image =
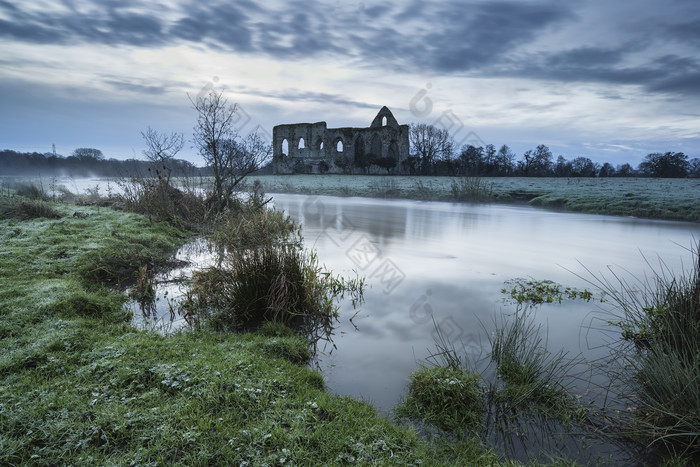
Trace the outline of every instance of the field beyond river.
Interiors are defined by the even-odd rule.
[[[700,222],[700,179],[618,178],[556,178],[500,177],[441,177],[334,175],[264,175],[249,178],[249,182],[260,180],[266,192],[410,199],[432,201],[447,201],[519,203],[559,210],[598,214]]]

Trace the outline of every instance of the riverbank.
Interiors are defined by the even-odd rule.
[[[454,465],[495,464],[498,457],[472,439],[446,445],[423,442],[412,430],[399,427],[381,416],[367,403],[326,393],[322,374],[307,367],[303,358],[306,342],[301,338],[256,334],[217,333],[203,329],[181,332],[167,337],[132,327],[122,306],[126,298],[108,286],[135,279],[140,263],[164,264],[167,255],[192,236],[165,223],[150,222],[146,217],[104,208],[28,202],[0,215],[0,341],[4,351],[0,357],[0,463],[5,465],[106,464],[139,464],[329,465],[358,462],[392,465]]]
[[[646,218],[700,222],[700,179],[603,178],[543,178],[497,177],[464,178],[442,177],[313,175],[262,175],[253,178],[260,180],[265,190],[270,193],[295,193],[321,195],[373,197],[441,201],[470,201],[526,204],[550,209],[597,214]]]

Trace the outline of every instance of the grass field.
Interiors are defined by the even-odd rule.
[[[356,196],[445,201],[485,201],[507,203],[522,203],[554,209],[578,212],[647,218],[700,222],[700,179],[603,178],[526,178],[518,177],[457,179],[450,177],[308,175],[268,175],[253,177],[260,180],[267,192],[294,193],[345,196]]]

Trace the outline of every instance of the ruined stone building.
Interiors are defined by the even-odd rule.
[[[368,128],[327,128],[326,122],[276,125],[273,130],[273,141],[274,173],[279,174],[306,173],[403,173],[403,163],[409,156],[409,125],[400,125],[387,107],[383,106]]]

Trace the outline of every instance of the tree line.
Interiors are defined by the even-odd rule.
[[[601,164],[593,162],[589,157],[581,156],[568,160],[560,155],[555,159],[550,149],[544,144],[539,145],[534,149],[528,150],[519,158],[506,144],[497,149],[493,144],[482,146],[467,145],[457,148],[454,140],[446,130],[425,124],[411,124],[409,134],[410,156],[402,162],[404,173],[420,175],[520,176],[531,177],[671,177],[675,178],[700,177],[700,158],[691,159],[685,154],[681,152],[649,153],[636,168],[627,163],[615,166],[608,162]]]
[[[113,177],[130,176],[138,174],[146,174],[154,166],[151,161],[132,159],[124,160],[106,159],[101,150],[94,148],[77,148],[67,157],[60,154],[31,152],[19,152],[7,149],[0,151],[0,176],[44,176],[103,177]],[[173,176],[198,174],[203,170],[184,160],[175,160],[171,164]]]
[[[371,156],[359,158],[350,164],[367,171],[372,164],[388,171],[413,175],[563,177],[700,177],[700,158],[690,158],[682,152],[649,153],[636,168],[629,164],[594,163],[589,157],[581,156],[569,160],[560,155],[556,158],[544,143],[524,152],[520,158],[505,144],[498,149],[492,143],[484,146],[464,145],[459,149],[448,131],[426,124],[411,124],[409,133],[410,155],[400,163],[395,158],[385,157],[374,160]],[[12,150],[0,150],[0,176],[33,176],[116,177],[148,174],[155,166],[167,164],[168,176],[212,175],[218,180],[229,178],[233,173],[234,187],[243,173],[271,173],[271,166],[260,170],[271,150],[257,134],[243,138],[235,134],[217,135],[218,127],[208,132],[217,136],[215,141],[205,139],[195,131],[195,141],[207,165],[201,169],[188,161],[174,158],[184,143],[182,134],[161,134],[149,128],[143,135],[147,148],[143,153],[147,160],[130,159],[126,160],[106,159],[98,148],[77,148],[67,157],[56,153],[20,152]],[[213,93],[192,103],[199,116],[197,131],[205,130],[209,120],[201,117],[212,112],[235,114],[236,108],[227,105],[220,93]]]

